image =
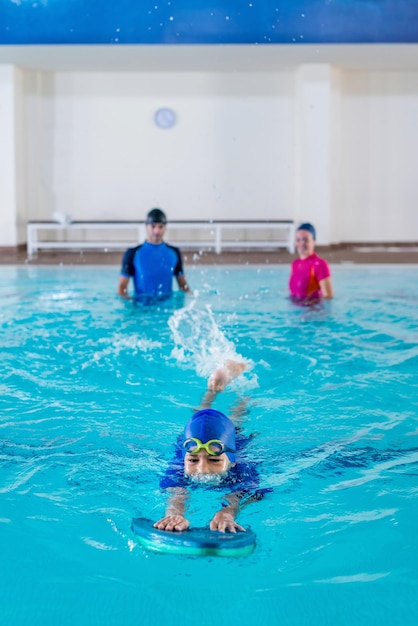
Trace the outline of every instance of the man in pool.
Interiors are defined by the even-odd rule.
[[[262,498],[267,489],[258,489],[259,481],[255,463],[244,462],[240,457],[240,452],[249,440],[240,431],[228,417],[219,411],[209,408],[218,392],[223,390],[227,384],[245,369],[245,364],[227,360],[224,366],[216,370],[209,380],[208,389],[202,402],[203,408],[195,413],[186,425],[183,433],[177,443],[175,456],[160,483],[161,488],[171,490],[165,516],[153,525],[160,530],[185,531],[191,523],[185,517],[188,489],[200,486],[226,492],[220,510],[215,513],[210,522],[210,529],[222,532],[228,531],[233,533],[246,530],[234,520],[243,505],[253,500]],[[236,411],[234,417],[238,418],[242,413],[241,405]]]
[[[135,299],[149,301],[149,299],[164,300],[172,295],[172,280],[174,275],[181,291],[188,292],[189,287],[184,274],[181,253],[179,249],[164,242],[163,238],[166,230],[167,221],[165,213],[160,208],[155,208],[149,211],[146,220],[146,241],[138,246],[128,249],[123,256],[121,272],[118,285],[118,295],[128,299],[128,284],[132,277],[134,285]]]

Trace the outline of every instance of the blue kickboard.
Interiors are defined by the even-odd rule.
[[[156,552],[200,556],[217,556],[238,557],[247,556],[254,550],[256,543],[256,534],[247,526],[245,532],[237,531],[237,533],[213,531],[206,528],[193,528],[183,531],[165,531],[154,528],[154,522],[145,518],[133,518],[131,527],[139,542],[146,549]]]

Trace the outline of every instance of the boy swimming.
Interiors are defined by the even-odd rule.
[[[266,490],[258,489],[259,481],[255,464],[242,460],[242,450],[250,439],[242,434],[234,422],[221,412],[209,407],[218,392],[223,390],[227,384],[242,373],[246,367],[244,363],[227,361],[224,366],[215,370],[208,382],[208,389],[202,402],[202,409],[196,412],[186,425],[182,435],[177,442],[175,456],[160,483],[160,487],[170,491],[169,500],[164,517],[154,524],[155,529],[174,531],[183,531],[190,527],[190,523],[185,516],[189,490],[201,486],[224,492],[221,509],[215,513],[210,522],[210,529],[222,532],[245,532],[244,528],[235,521],[240,509],[251,500],[260,499]],[[238,418],[241,407],[235,413],[234,417]]]

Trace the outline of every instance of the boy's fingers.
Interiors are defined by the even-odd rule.
[[[236,533],[238,529],[238,531],[242,532],[246,532],[245,528],[231,520],[218,521],[214,519],[210,521],[210,530],[217,530],[220,532],[225,532],[228,530],[229,532]]]
[[[236,529],[237,529],[242,532],[246,532],[246,529],[243,527],[237,524],[235,525]]]
[[[167,516],[154,524],[154,527],[160,530],[175,530],[179,531],[188,529],[189,523],[183,516]]]

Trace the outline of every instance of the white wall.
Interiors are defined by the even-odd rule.
[[[23,109],[23,79],[22,72],[14,66],[0,66],[0,245],[11,246],[17,246],[23,235],[23,223],[26,222],[25,185],[26,174],[23,139],[25,133]]]
[[[57,73],[53,78],[53,122],[45,127],[44,143],[49,146],[49,195],[55,198],[55,209],[69,214],[75,219],[142,219],[151,206],[161,206],[172,219],[242,218],[261,215],[266,218],[292,218],[294,189],[293,100],[293,75],[289,71],[278,74],[213,74]],[[158,129],[153,122],[154,112],[164,105],[176,110],[178,121],[174,128],[167,130]],[[31,206],[31,217],[47,217],[47,207]]]
[[[331,134],[332,126],[332,67],[328,64],[308,64],[300,67],[296,73],[296,91],[294,99],[296,111],[296,129],[295,138],[297,149],[296,160],[297,174],[296,189],[297,193],[296,208],[294,216],[298,222],[307,221],[314,223],[318,234],[317,238],[318,244],[326,244],[331,240],[330,223],[332,190],[330,176],[332,156]]]
[[[417,174],[418,152],[418,72],[344,72],[342,78],[342,128],[340,181],[341,187],[340,203],[336,208],[339,224],[339,237],[346,241],[418,241],[418,178]]]
[[[418,178],[415,171],[418,158],[418,71],[348,71],[326,63],[268,72],[130,72],[25,72],[0,65],[2,143],[0,147],[1,179],[0,246],[25,242],[25,219],[50,219],[54,209],[71,215],[73,219],[142,219],[150,207],[161,206],[171,219],[281,219],[310,220],[318,227],[319,243],[418,241]],[[179,121],[173,129],[161,130],[152,123],[155,110],[165,105],[175,109]]]

